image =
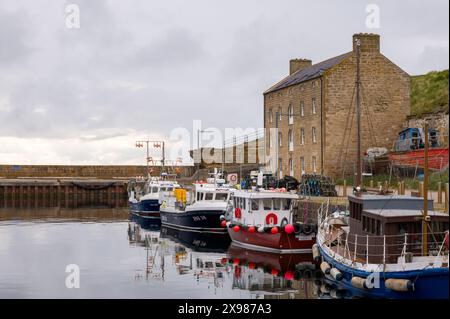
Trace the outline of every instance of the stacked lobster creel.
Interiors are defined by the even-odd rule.
[[[337,192],[334,184],[330,178],[322,175],[310,174],[304,174],[301,179],[299,183],[299,194],[305,196],[316,196],[337,197]]]

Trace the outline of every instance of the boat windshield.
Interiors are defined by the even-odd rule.
[[[156,186],[152,186],[154,187],[151,187],[150,193],[158,193],[158,187]]]
[[[228,194],[226,193],[216,193],[215,200],[222,201],[227,201],[228,198]]]
[[[213,200],[213,195],[215,194],[211,193],[205,193],[204,200]]]

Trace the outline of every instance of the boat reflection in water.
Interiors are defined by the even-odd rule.
[[[138,223],[130,222],[128,229],[129,243],[145,247],[147,252],[146,257],[146,268],[145,275],[139,274],[136,277],[150,279],[160,279],[164,281],[166,275],[177,276],[193,275],[197,282],[206,282],[210,286],[214,288],[219,288],[223,287],[225,279],[231,268],[227,267],[226,263],[222,263],[226,256],[226,251],[230,242],[228,236],[216,234],[208,234],[182,231],[164,227],[159,231],[144,229]]]
[[[178,243],[197,252],[226,253],[227,250],[231,242],[231,240],[227,234],[219,233],[209,233],[188,231],[184,230],[180,230],[168,227],[162,226],[161,231],[161,237],[166,238]]]
[[[228,258],[226,262],[233,267],[233,289],[249,290],[255,298],[276,299],[312,299],[317,298],[317,289],[315,289],[314,281],[316,277],[320,279],[322,275],[314,261],[311,254],[280,254],[263,252],[242,248],[232,243],[228,251]]]

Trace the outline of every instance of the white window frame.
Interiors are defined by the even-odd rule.
[[[316,102],[316,98],[312,98],[312,114],[317,114],[317,111],[316,106],[317,108]]]
[[[301,128],[300,131],[300,143],[301,145],[305,145],[305,132],[304,128]]]
[[[289,160],[289,162],[290,176],[294,176],[293,160],[291,157]]]
[[[312,127],[312,143],[315,144],[317,143],[317,131],[315,127]]]
[[[300,157],[300,165],[301,175],[304,175],[306,173],[305,168],[305,159],[302,155],[302,157]]]
[[[312,167],[313,173],[317,173],[317,160],[316,156],[312,156]]]
[[[291,128],[288,133],[288,141],[289,151],[293,152],[292,151],[294,150],[293,135],[293,131]]]
[[[300,104],[300,116],[303,117],[305,116],[305,105],[303,101],[301,101]]]
[[[292,125],[294,121],[293,112],[293,108],[291,104],[290,104],[288,109],[289,125]]]

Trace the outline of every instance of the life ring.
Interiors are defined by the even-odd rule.
[[[236,207],[235,210],[235,217],[238,219],[242,218],[241,217],[241,209],[238,207]]]
[[[276,214],[271,212],[267,215],[265,220],[267,225],[276,225],[278,222],[278,218]]]

